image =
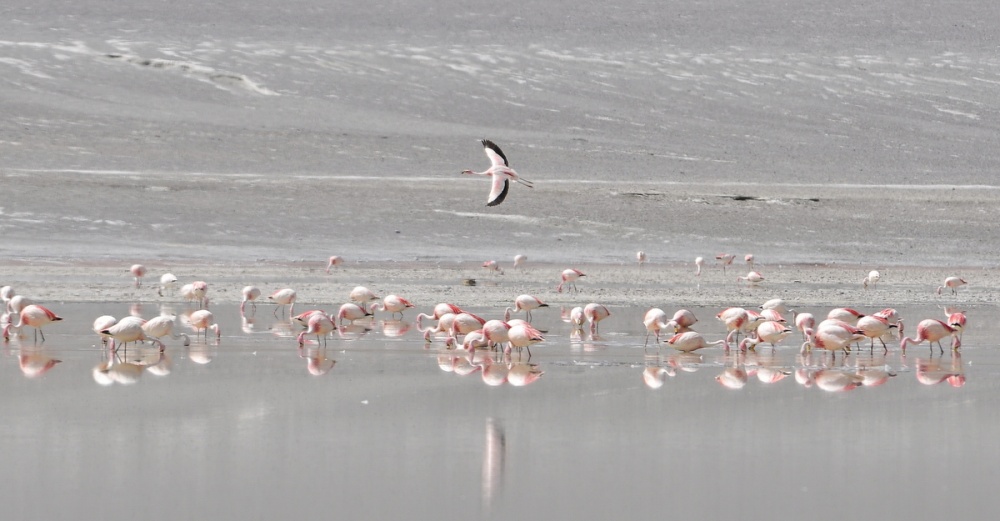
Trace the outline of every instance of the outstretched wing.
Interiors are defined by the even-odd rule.
[[[509,182],[505,176],[499,175],[492,175],[493,182],[491,191],[488,198],[487,206],[494,206],[498,205],[504,201],[507,195],[509,188]]]
[[[487,139],[480,140],[484,146],[484,150],[486,154],[491,161],[493,166],[509,166],[507,159],[499,147],[491,141]]]

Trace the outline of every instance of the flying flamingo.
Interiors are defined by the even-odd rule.
[[[530,188],[534,187],[532,183],[519,177],[517,173],[509,167],[507,159],[499,147],[490,140],[485,139],[481,140],[484,150],[491,163],[491,167],[483,172],[475,172],[471,170],[464,170],[462,174],[482,175],[492,177],[492,188],[488,197],[487,206],[496,206],[503,202],[507,195],[510,181],[516,181]]]
[[[905,352],[908,343],[918,344],[927,340],[933,349],[933,343],[937,342],[940,351],[943,353],[943,348],[940,342],[944,337],[953,336],[952,349],[955,350],[961,346],[961,341],[958,335],[959,331],[951,326],[939,320],[933,319],[925,319],[920,322],[917,327],[917,334],[916,338],[907,337],[902,339],[900,344],[901,350]]]
[[[696,257],[695,261],[696,267],[696,271],[695,275],[700,276],[702,272],[703,266],[704,268],[704,258],[700,256]]]
[[[646,312],[643,319],[643,323],[647,331],[645,338],[644,347],[648,344],[648,338],[651,332],[655,335],[655,342],[659,344],[660,331],[669,329],[670,325],[665,312],[659,308],[652,308]]]
[[[667,344],[681,352],[690,352],[710,346],[721,345],[725,345],[726,341],[722,340],[708,343],[700,333],[693,331],[686,331],[688,332],[679,333],[667,340]]]
[[[725,274],[727,264],[728,265],[731,265],[735,258],[735,254],[724,253],[720,253],[715,257],[722,267]]]
[[[581,277],[587,276],[582,271],[572,268],[564,270],[561,274],[561,282],[556,289],[558,293],[562,293],[564,285],[571,285],[574,292],[578,292],[575,282]]]
[[[177,281],[178,281],[177,277],[170,273],[166,273],[161,276],[160,280],[160,284],[158,290],[158,295],[162,297],[163,295],[163,291],[167,289],[173,288]]]
[[[191,327],[196,331],[196,334],[200,334],[201,331],[205,331],[206,341],[207,343],[208,331],[210,328],[216,335],[218,341],[221,337],[219,326],[214,320],[214,315],[209,311],[204,309],[193,312],[190,316],[189,319]]]
[[[324,313],[315,313],[310,316],[307,325],[307,329],[298,335],[297,340],[300,347],[304,346],[304,339],[305,335],[310,334],[316,335],[318,345],[322,336],[323,342],[325,348],[327,344],[327,337],[332,331],[336,330],[336,326],[330,317]]]
[[[636,257],[640,268],[642,268],[642,267],[648,259],[647,255],[643,250],[642,252],[641,250],[636,253]]]
[[[494,273],[504,274],[503,270],[498,263],[494,260],[490,260],[483,262],[482,267],[487,271],[488,275],[493,275]]]
[[[744,281],[750,286],[754,286],[762,282],[763,282],[764,278],[759,272],[755,271],[751,271],[744,277],[737,277],[737,283],[744,282]]]
[[[343,258],[337,255],[329,256],[328,264],[325,271],[329,274],[332,267],[338,266],[344,262]]]
[[[513,309],[509,307],[505,309],[504,321],[509,320],[512,312],[526,311],[526,320],[531,321],[531,310],[543,307],[548,307],[548,305],[536,297],[526,294],[522,294],[515,298]]]
[[[243,298],[241,303],[240,310],[242,315],[244,312],[246,303],[250,301],[254,314],[256,310],[256,299],[260,296],[261,292],[259,288],[252,286],[247,286],[242,289],[242,294]]]
[[[526,255],[520,254],[514,255],[514,260],[513,267],[516,269],[523,269],[523,266],[527,259]]]
[[[603,305],[596,303],[589,303],[584,308],[584,316],[590,323],[590,330],[592,335],[597,334],[598,323],[611,315],[610,311]]]
[[[297,296],[296,291],[290,288],[286,288],[275,291],[271,296],[267,297],[277,305],[272,314],[276,317],[278,308],[282,310],[284,317],[284,306],[288,305],[289,307],[288,313],[290,317],[294,312],[294,306]]]
[[[951,289],[952,294],[957,294],[957,288],[968,283],[965,280],[959,277],[954,276],[945,278],[942,286],[937,287],[936,293],[941,295],[942,289],[947,288]]]
[[[381,305],[376,304],[372,311],[389,311],[394,319],[396,313],[399,313],[401,318],[405,309],[415,307],[412,303],[406,299],[397,295],[391,294],[383,298]]]
[[[130,267],[130,272],[134,277],[134,284],[136,288],[141,287],[142,278],[144,277],[147,271],[146,267],[141,264],[135,264]]]
[[[863,288],[867,290],[869,286],[874,290],[877,284],[880,280],[880,274],[877,270],[873,270],[862,280]]]
[[[11,331],[20,332],[21,328],[28,326],[34,328],[35,334],[35,343],[40,334],[43,343],[46,340],[41,329],[46,324],[56,321],[60,321],[63,319],[58,316],[47,308],[33,304],[29,304],[19,311],[19,321],[17,325],[9,324],[3,329],[3,336],[5,341],[9,340]]]

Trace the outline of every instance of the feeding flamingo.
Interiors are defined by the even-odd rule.
[[[526,320],[531,321],[531,311],[543,307],[548,307],[548,305],[536,297],[526,294],[522,294],[515,298],[513,309],[509,307],[506,308],[504,316],[504,321],[509,320],[512,312],[526,311]]]
[[[334,255],[329,257],[327,266],[325,270],[328,275],[332,267],[338,266],[344,262],[343,258],[338,255]]]
[[[592,335],[597,334],[598,323],[610,316],[610,312],[606,306],[596,303],[589,303],[584,308],[584,316],[590,323],[590,330]]]
[[[725,253],[721,253],[716,255],[716,259],[721,265],[723,269],[724,273],[725,273],[727,265],[731,265],[735,258],[734,254]]]
[[[669,329],[670,325],[665,312],[659,308],[652,308],[646,312],[643,318],[643,323],[647,332],[645,337],[644,348],[648,343],[648,338],[651,332],[655,335],[655,342],[659,344],[660,331]]]
[[[256,306],[255,302],[261,293],[260,289],[253,285],[242,288],[242,300],[240,308],[241,315],[244,313],[246,303],[250,301],[254,314],[256,310]]]
[[[855,326],[860,318],[864,317],[865,315],[851,308],[836,308],[828,312],[827,319],[832,320],[838,320],[849,324]]]
[[[345,319],[349,322],[372,316],[372,314],[369,310],[362,306],[352,302],[350,302],[342,305],[339,310],[337,316],[339,324],[342,324]]]
[[[207,306],[208,300],[206,296],[208,288],[207,282],[201,281],[195,281],[195,282],[182,286],[181,291],[182,297],[186,300],[192,302],[198,302],[199,308],[203,308]]]
[[[199,335],[201,331],[205,332],[206,341],[207,343],[208,331],[211,329],[216,335],[218,341],[221,337],[221,332],[218,324],[215,323],[214,316],[210,311],[202,309],[194,312],[190,315],[189,319],[191,327],[196,331],[196,335]]]
[[[819,323],[815,330],[811,329],[806,330],[807,341],[802,345],[802,351],[808,351],[807,346],[832,351],[843,350],[848,351],[851,344],[866,338],[863,332],[853,325],[836,319],[828,319]]]
[[[528,323],[512,325],[508,331],[508,336],[509,346],[505,352],[509,353],[511,349],[527,349],[529,357],[531,357],[530,346],[537,343],[541,342],[545,339],[540,332]]]
[[[933,319],[925,319],[920,322],[917,327],[917,334],[916,338],[907,337],[902,339],[900,343],[901,350],[905,352],[908,343],[918,344],[927,340],[933,349],[933,343],[937,342],[940,351],[943,353],[943,348],[940,342],[944,337],[953,336],[952,349],[958,349],[961,345],[961,341],[958,335],[959,331],[951,326],[939,320]]]
[[[690,311],[686,309],[677,310],[668,324],[672,325],[675,333],[683,332],[689,330],[690,327],[698,321],[695,315]]]
[[[869,286],[874,290],[877,284],[880,280],[880,274],[877,270],[873,270],[862,280],[863,288],[867,290]]]
[[[810,313],[797,313],[794,320],[796,328],[802,333],[804,342],[807,339],[806,329],[814,329],[816,324],[814,316]]]
[[[946,277],[942,286],[937,287],[936,293],[941,295],[942,289],[947,288],[951,289],[952,294],[957,294],[957,288],[968,283],[965,280],[956,276]]]
[[[169,336],[174,339],[184,338],[183,346],[190,346],[189,337],[183,333],[179,333],[175,334],[173,330],[175,323],[175,317],[172,315],[162,315],[146,320],[142,327],[147,337],[158,339]]]
[[[178,280],[177,277],[170,273],[166,273],[161,276],[160,280],[160,284],[158,290],[158,295],[162,297],[164,290],[173,288]]]
[[[298,335],[297,340],[300,347],[304,346],[304,339],[305,335],[310,334],[316,335],[317,346],[320,342],[321,337],[323,340],[323,346],[326,347],[327,343],[327,337],[332,331],[336,330],[336,326],[331,318],[324,313],[313,313],[310,317],[307,323],[307,329]]]
[[[726,340],[721,340],[713,342],[707,342],[700,333],[693,331],[686,332],[675,334],[671,339],[667,340],[667,344],[681,352],[691,352],[705,347],[726,344]]]
[[[862,331],[865,336],[871,339],[871,343],[870,348],[873,349],[874,345],[874,340],[878,338],[887,352],[887,347],[882,337],[886,335],[894,325],[889,323],[888,319],[877,315],[863,316],[857,322],[856,327]]]
[[[161,351],[165,349],[164,344],[158,339],[148,337],[143,327],[146,321],[138,317],[132,316],[128,316],[123,318],[113,325],[101,331],[101,334],[112,338],[126,348],[128,343],[148,340],[158,345]]]
[[[401,319],[405,310],[405,309],[415,307],[412,303],[406,299],[397,295],[391,294],[383,298],[381,305],[376,304],[373,310],[384,311],[390,312],[394,318],[396,313],[399,313]]]
[[[534,187],[532,183],[520,177],[514,170],[510,168],[506,157],[499,147],[490,140],[485,139],[481,140],[484,150],[491,163],[490,168],[482,172],[475,172],[471,170],[464,170],[462,174],[482,175],[492,177],[492,186],[487,202],[487,206],[496,206],[503,202],[507,195],[510,181],[516,181],[530,188]]]
[[[744,282],[744,281],[750,286],[754,286],[764,281],[764,277],[758,272],[754,271],[750,271],[745,277],[737,277],[737,283]]]
[[[488,275],[493,275],[494,273],[504,274],[503,270],[498,263],[494,260],[489,260],[482,263],[482,268],[486,270]]]
[[[22,328],[26,326],[33,327],[35,334],[34,338],[36,343],[39,334],[44,342],[45,338],[41,328],[49,323],[62,320],[62,318],[43,306],[31,304],[21,309],[18,314],[19,318],[18,324],[8,324],[3,331],[3,336],[5,341],[9,340],[11,331],[19,333]]]
[[[281,309],[284,317],[284,306],[289,305],[288,313],[290,317],[294,312],[294,306],[297,296],[296,291],[290,288],[285,288],[275,291],[271,296],[267,297],[274,302],[278,306],[273,310],[273,314],[276,318],[278,309]]]
[[[514,269],[523,269],[523,266],[527,259],[526,255],[520,254],[514,255],[513,264]]]
[[[381,298],[368,288],[363,286],[357,286],[351,290],[349,297],[350,301],[357,303],[363,306],[367,306],[369,303],[377,301]]]
[[[576,285],[576,281],[580,278],[586,276],[582,271],[572,268],[564,270],[561,274],[561,282],[556,289],[558,293],[562,293],[564,285],[571,285],[574,292],[578,292]]]
[[[136,288],[141,287],[142,278],[144,277],[147,271],[146,267],[141,264],[135,264],[130,267],[130,272],[134,278],[134,284]]]

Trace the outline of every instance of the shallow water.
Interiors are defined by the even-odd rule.
[[[331,337],[325,352],[311,344],[301,355],[285,323],[272,317],[272,307],[259,306],[251,329],[244,330],[236,306],[212,306],[224,333],[220,342],[167,340],[168,370],[145,369],[132,384],[97,385],[93,369],[105,359],[89,323],[101,314],[127,315],[128,303],[58,305],[65,321],[50,326],[44,343],[34,347],[30,337],[6,344],[0,370],[2,437],[7,441],[2,498],[17,518],[51,518],[98,510],[106,518],[273,518],[279,516],[358,518],[571,517],[603,520],[621,515],[763,515],[833,519],[854,511],[873,516],[929,518],[952,515],[959,504],[967,518],[983,517],[1000,505],[988,489],[996,457],[994,399],[1000,383],[1000,358],[994,348],[996,308],[971,310],[960,354],[911,346],[904,357],[891,343],[888,355],[867,350],[833,362],[817,353],[803,362],[794,343],[741,357],[711,347],[690,355],[644,348],[639,308],[614,308],[596,340],[586,333],[577,341],[555,310],[536,311],[535,324],[547,331],[547,341],[512,362],[516,372],[533,363],[545,374],[527,386],[484,384],[509,368],[502,360],[477,369],[443,351],[439,340],[427,348],[415,328],[393,338],[380,327],[350,339]],[[766,384],[764,376],[803,368],[849,374],[858,366],[895,373],[882,385],[834,393],[798,384],[794,375]],[[723,335],[712,310],[695,308],[701,330],[712,340]],[[62,360],[42,375],[26,378],[18,363],[41,365],[45,357]],[[650,388],[642,378],[647,368],[663,368],[662,387]],[[935,307],[899,309],[903,317],[935,317]],[[148,303],[140,310],[149,318],[160,311]],[[740,389],[719,385],[720,374]],[[309,357],[321,373],[309,372]]]

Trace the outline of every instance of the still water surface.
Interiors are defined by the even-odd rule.
[[[603,519],[644,516],[729,518],[767,515],[781,519],[863,517],[930,519],[944,517],[982,518],[1000,506],[991,479],[1000,456],[998,400],[1000,361],[994,346],[996,308],[972,308],[960,355],[916,345],[902,357],[897,345],[832,360],[817,353],[803,360],[794,341],[739,357],[711,347],[689,355],[643,348],[642,309],[615,308],[597,338],[574,336],[555,310],[534,313],[536,325],[548,331],[547,340],[519,359],[470,362],[443,352],[441,340],[427,348],[416,328],[376,326],[331,337],[325,351],[312,344],[300,353],[290,328],[261,305],[252,321],[243,322],[236,306],[211,307],[222,327],[222,342],[168,340],[165,357],[132,347],[128,358],[154,367],[132,368],[134,384],[99,385],[94,369],[107,360],[89,324],[99,315],[127,316],[128,303],[52,305],[67,320],[47,327],[46,342],[35,347],[30,337],[4,345],[0,362],[4,451],[2,498],[16,519],[97,516],[113,519],[277,518],[396,519],[522,518]],[[845,377],[860,370],[885,383],[830,393]],[[693,308],[702,321],[695,326],[711,340],[723,336],[712,309]],[[910,323],[941,314],[938,308],[899,309]],[[140,310],[148,319],[161,311],[148,303]]]

